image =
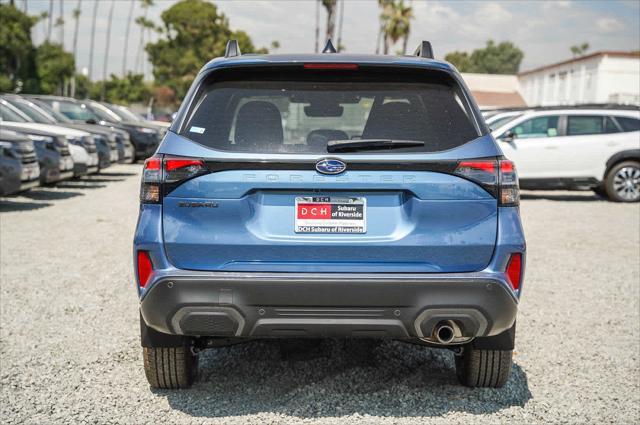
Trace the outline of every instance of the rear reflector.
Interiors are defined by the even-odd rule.
[[[153,270],[153,266],[150,258],[148,252],[144,251],[138,251],[137,256],[137,274],[138,280],[140,287],[144,288],[147,284]]]
[[[338,63],[308,63],[304,65],[304,69],[317,70],[358,70],[358,64]]]
[[[518,253],[511,254],[511,256],[507,265],[506,272],[508,279],[515,290],[518,290],[521,282],[522,264],[522,254]]]

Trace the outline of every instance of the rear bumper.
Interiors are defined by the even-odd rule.
[[[511,328],[515,321],[518,301],[502,274],[489,272],[440,274],[323,274],[200,272],[174,271],[172,275],[157,276],[152,287],[145,292],[141,302],[141,312],[146,325],[165,334],[198,336],[279,337],[382,337],[405,338],[428,337],[436,324],[444,320],[453,320],[460,326],[465,337],[493,336]]]

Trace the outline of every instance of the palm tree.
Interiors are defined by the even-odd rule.
[[[393,2],[390,6],[389,13],[384,33],[384,54],[388,54],[390,46],[395,44],[401,39],[403,39],[403,54],[406,54],[407,43],[410,32],[410,21],[413,17],[412,7],[404,5],[404,0],[399,0],[397,3]]]
[[[141,6],[144,10],[144,14],[136,19],[136,23],[140,25],[140,38],[136,56],[135,69],[137,73],[140,66],[141,68],[144,63],[141,56],[143,53],[144,37],[148,27],[144,24],[147,20],[148,10],[150,6],[153,6],[153,0],[141,0]]]
[[[105,55],[104,55],[102,80],[101,100],[105,100],[105,95],[107,76],[107,69],[109,54],[112,23],[114,4],[115,6],[115,0],[112,0],[110,9],[109,10],[107,29],[106,38]]]
[[[335,30],[335,18],[336,6],[337,0],[322,0],[322,3],[325,8],[327,12],[326,36],[325,38],[326,40],[334,38]]]
[[[77,7],[73,10],[72,15],[75,21],[74,29],[73,44],[73,51],[74,59],[78,58],[77,57],[77,44],[79,24],[79,18],[81,14],[81,0],[78,0]]]
[[[49,5],[49,11],[47,16],[48,18],[48,24],[46,41],[49,41],[51,37],[52,26],[53,22],[52,23],[53,15],[53,0],[50,0]]]
[[[376,45],[376,49],[375,53],[379,55],[380,49],[380,45],[382,37],[384,36],[384,45],[386,46],[387,42],[386,37],[386,31],[387,23],[390,18],[391,12],[391,6],[394,0],[378,0],[378,4],[381,11],[379,18],[379,24],[377,40]]]
[[[94,48],[96,21],[98,6],[99,1],[94,1],[93,15],[92,22],[92,27],[90,47],[90,54],[88,72],[88,77],[90,81],[92,77],[93,64]]]
[[[55,25],[57,27],[59,27],[60,31],[59,30],[60,43],[63,47],[64,49],[64,23],[65,25],[64,16],[63,1],[59,1],[59,16],[56,20]]]
[[[320,30],[319,23],[319,16],[320,4],[320,0],[316,0],[316,9],[315,36],[315,53],[319,53],[319,28]]]
[[[128,51],[129,39],[130,29],[133,15],[133,11],[135,6],[135,0],[131,0],[126,28],[125,31],[125,37],[124,50],[122,70],[122,75],[125,76],[126,74],[126,67]]]
[[[345,0],[340,0],[340,9],[339,20],[338,29],[337,50],[339,52],[343,49],[342,43],[342,33],[344,17],[344,6]]]

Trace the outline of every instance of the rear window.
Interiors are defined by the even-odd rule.
[[[379,139],[421,141],[425,145],[392,150],[395,152],[432,152],[454,148],[478,137],[471,110],[457,84],[444,73],[401,71],[388,73],[364,71],[280,71],[227,72],[223,74],[219,71],[214,74],[217,78],[201,87],[181,131],[182,135],[206,146],[219,150],[264,153],[327,153],[327,143],[332,140]]]

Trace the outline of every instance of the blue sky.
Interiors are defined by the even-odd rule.
[[[470,50],[483,46],[488,39],[512,41],[526,53],[520,70],[528,69],[569,58],[571,45],[588,41],[592,50],[640,50],[640,0],[620,1],[571,0],[543,1],[512,0],[508,1],[446,1],[404,0],[414,7],[414,16],[409,46],[412,51],[422,38],[433,42],[436,57],[441,58],[452,50]],[[312,52],[315,44],[314,37],[316,5],[314,0],[278,0],[270,1],[236,0],[213,1],[229,19],[232,28],[247,30],[257,46],[269,46],[272,40],[279,40],[281,47],[278,53]],[[348,52],[371,53],[375,51],[378,11],[377,2],[373,0],[345,0],[342,40]],[[108,61],[108,72],[119,74],[122,70],[126,23],[131,0],[115,0],[111,46]],[[100,78],[104,57],[108,11],[112,0],[98,0],[98,12],[93,77]],[[89,62],[91,18],[94,5],[94,0],[83,0],[78,47],[78,68],[87,67]],[[54,19],[59,15],[59,2],[63,1],[65,20],[65,47],[71,51],[73,27],[71,13],[79,0],[54,0]],[[129,39],[128,68],[133,69],[140,33],[134,23]],[[148,17],[160,23],[160,13],[176,0],[155,0],[155,5],[150,9]],[[30,14],[38,14],[49,9],[49,0],[27,0],[27,9]],[[40,23],[35,28],[33,36],[36,43],[42,42],[46,29],[46,23]],[[142,14],[139,1],[135,0],[134,17]],[[324,29],[325,14],[321,7],[321,33]],[[59,31],[53,28],[52,38],[59,41]],[[24,8],[24,0],[15,0],[17,7]],[[402,48],[400,42],[392,51]]]

